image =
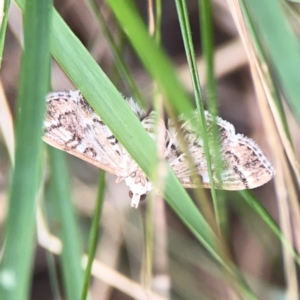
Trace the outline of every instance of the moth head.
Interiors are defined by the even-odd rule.
[[[129,195],[132,200],[131,201],[131,207],[137,208],[139,204],[139,202],[145,199],[147,194],[152,188],[152,186],[150,182],[146,176],[141,170],[136,170],[138,171],[133,172],[128,176],[125,179],[126,185],[130,187]]]

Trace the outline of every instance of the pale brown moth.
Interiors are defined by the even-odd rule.
[[[78,157],[118,177],[117,182],[124,180],[130,190],[129,194],[132,199],[131,206],[137,208],[141,199],[145,198],[147,194],[152,188],[151,182],[133,159],[87,102],[79,91],[60,91],[49,94],[46,100],[47,106],[44,124],[44,141],[55,147]],[[271,164],[263,153],[253,140],[235,132],[233,125],[217,116],[216,122],[219,134],[221,166],[217,166],[221,176],[216,176],[214,163],[212,162],[213,179],[216,187],[228,190],[239,190],[256,188],[264,184],[273,178],[275,173]],[[167,125],[162,127],[165,132],[165,151],[164,156],[184,187],[190,188],[197,187],[193,180],[193,175],[186,158],[186,154],[182,151],[177,137],[178,131],[170,119]],[[181,122],[181,129],[203,187],[209,188],[210,184],[202,139],[198,137],[191,127],[189,122]],[[154,111],[148,115],[130,98],[127,103],[150,135],[154,130]],[[205,111],[205,115],[209,136],[212,137],[212,117],[209,112]],[[222,182],[217,181],[220,177]]]

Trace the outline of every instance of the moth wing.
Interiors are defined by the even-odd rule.
[[[112,133],[90,106],[79,91],[64,91],[49,94],[46,101],[47,103],[46,114],[44,122],[44,141],[53,146],[80,158],[116,176],[123,176],[122,160],[122,156],[125,150],[118,142]]]
[[[179,141],[178,134],[178,129],[174,125],[170,119],[168,125],[168,131],[169,135],[167,143],[166,154],[166,159],[181,183],[184,187],[189,188],[196,188],[198,183],[194,182],[195,176],[199,177],[200,174],[200,181],[202,186],[206,186],[205,185],[208,178],[207,170],[206,161],[204,154],[204,148],[200,145],[194,147],[192,139],[196,137],[193,133],[192,137],[190,131],[185,131],[187,123],[183,124],[179,130],[183,129],[182,134],[188,148],[189,155],[192,160],[193,166],[195,167],[194,172],[192,167],[189,163],[186,154],[182,148]],[[210,187],[208,185],[205,187]]]
[[[226,164],[226,169],[222,171],[223,188],[229,190],[235,190],[252,189],[263,185],[272,179],[275,175],[274,168],[257,144],[251,139],[240,134],[235,135],[235,138],[229,143],[222,146],[222,155]]]
[[[218,164],[219,178],[216,174],[215,160],[211,154],[212,160],[212,166],[213,178],[215,186],[226,190],[236,190],[251,189],[260,186],[264,184],[274,177],[275,173],[271,164],[263,153],[253,140],[236,133],[232,124],[217,117],[216,122],[219,135],[220,153],[221,160]],[[181,125],[181,129],[188,148],[189,154],[193,161],[196,170],[193,174],[193,170],[189,165],[186,158],[186,154],[182,151],[177,138],[178,132],[170,120],[169,125],[170,140],[173,146],[168,148],[173,149],[167,154],[167,159],[181,183],[187,188],[193,188],[197,187],[196,174],[200,175],[200,181],[202,186],[206,188],[210,188],[210,184],[207,163],[204,152],[203,140],[194,132],[190,125],[190,122],[186,122]],[[212,127],[212,116],[207,112],[205,112],[209,141],[213,138]],[[217,179],[220,178],[221,182]]]

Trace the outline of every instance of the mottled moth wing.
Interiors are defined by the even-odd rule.
[[[239,134],[236,134],[233,125],[216,116],[216,123],[219,140],[221,161],[218,162],[217,169],[220,173],[218,178],[216,172],[216,162],[218,161],[213,155],[211,150],[211,157],[213,177],[215,187],[230,190],[236,190],[251,189],[263,185],[273,177],[275,173],[271,164],[254,141]],[[168,128],[170,137],[169,151],[166,158],[184,187],[191,188],[196,187],[195,178],[187,162],[186,155],[182,150],[179,142],[177,138],[178,130],[170,120]],[[189,153],[196,168],[197,175],[200,175],[200,182],[203,187],[210,188],[211,185],[209,179],[207,163],[204,152],[203,140],[196,133],[192,128],[189,122],[183,122],[180,129],[187,144]],[[212,150],[212,139],[214,138],[212,128],[212,116],[205,110],[205,116],[208,133],[210,148]],[[220,178],[221,182],[217,179]]]
[[[112,133],[90,106],[79,91],[63,91],[49,94],[46,101],[47,108],[44,123],[44,140],[51,145],[89,162],[90,163],[117,176],[124,176],[122,167],[122,155],[124,150]]]
[[[222,147],[222,154],[223,154],[228,167],[222,172],[223,188],[229,190],[235,190],[252,189],[265,184],[275,176],[275,172],[271,164],[261,150],[253,140],[244,136],[241,134],[236,134],[234,139],[228,144],[224,144]]]
[[[79,91],[61,91],[48,94],[46,101],[46,113],[44,123],[44,141],[53,146],[80,158],[118,177],[117,182],[124,181],[129,186],[130,190],[129,194],[132,199],[131,206],[137,208],[141,199],[144,199],[152,187],[151,183],[147,177],[136,163],[100,118],[94,111]],[[127,103],[136,116],[140,119],[142,124],[153,138],[154,112],[147,116],[143,110],[131,99],[127,99]]]
[[[152,189],[152,185],[146,175],[119,142],[102,120],[94,111],[79,91],[61,91],[49,94],[46,100],[47,108],[44,123],[44,140],[51,145],[80,158],[118,177],[117,182],[124,180],[130,189],[131,206],[137,208],[140,200],[146,197],[147,193]],[[213,149],[213,142],[216,137],[220,148],[220,156],[214,157],[213,151],[210,152],[213,176],[215,187],[230,190],[239,190],[255,188],[264,184],[272,178],[275,173],[271,164],[253,140],[235,133],[234,126],[216,116],[217,138],[213,133],[213,118],[206,110],[205,115],[210,149]],[[202,186],[207,188],[211,186],[208,174],[208,168],[204,150],[203,140],[192,128],[189,121],[180,120],[180,125],[178,129],[169,119],[167,129],[162,119],[156,124],[156,114],[152,111],[148,116],[131,98],[126,102],[139,119],[142,125],[151,137],[157,141],[157,126],[160,133],[160,139],[163,144],[165,157],[184,187],[193,188],[197,186],[196,177],[200,180]],[[179,134],[185,139],[188,153],[195,167],[193,168],[188,164],[185,149],[180,142]],[[194,122],[199,122],[196,112]],[[216,176],[216,170],[220,176]]]

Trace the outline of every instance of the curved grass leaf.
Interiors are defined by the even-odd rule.
[[[41,178],[41,155],[42,143],[41,138],[44,113],[44,99],[48,90],[50,61],[49,40],[52,1],[45,1],[33,0],[27,2],[24,11],[24,50],[21,63],[21,78],[18,102],[18,114],[16,132],[16,142],[15,165],[10,192],[9,210],[6,224],[4,253],[1,261],[0,290],[1,299],[15,300],[28,298],[31,277],[33,256],[35,243],[34,239],[36,199]]]
[[[151,178],[151,167],[156,163],[156,150],[154,142],[142,127],[139,121],[134,115],[119,93],[90,55],[57,14],[55,14],[56,18],[54,23],[52,41],[52,53],[56,59],[74,83],[81,91],[96,111],[110,128],[114,134],[138,163],[148,176]],[[215,244],[217,240],[201,215],[198,211],[177,179],[173,172],[170,171],[166,179],[165,189],[164,193],[170,204],[190,228],[202,241],[211,250],[213,255],[220,258],[215,252]],[[63,47],[64,51],[60,51]]]

